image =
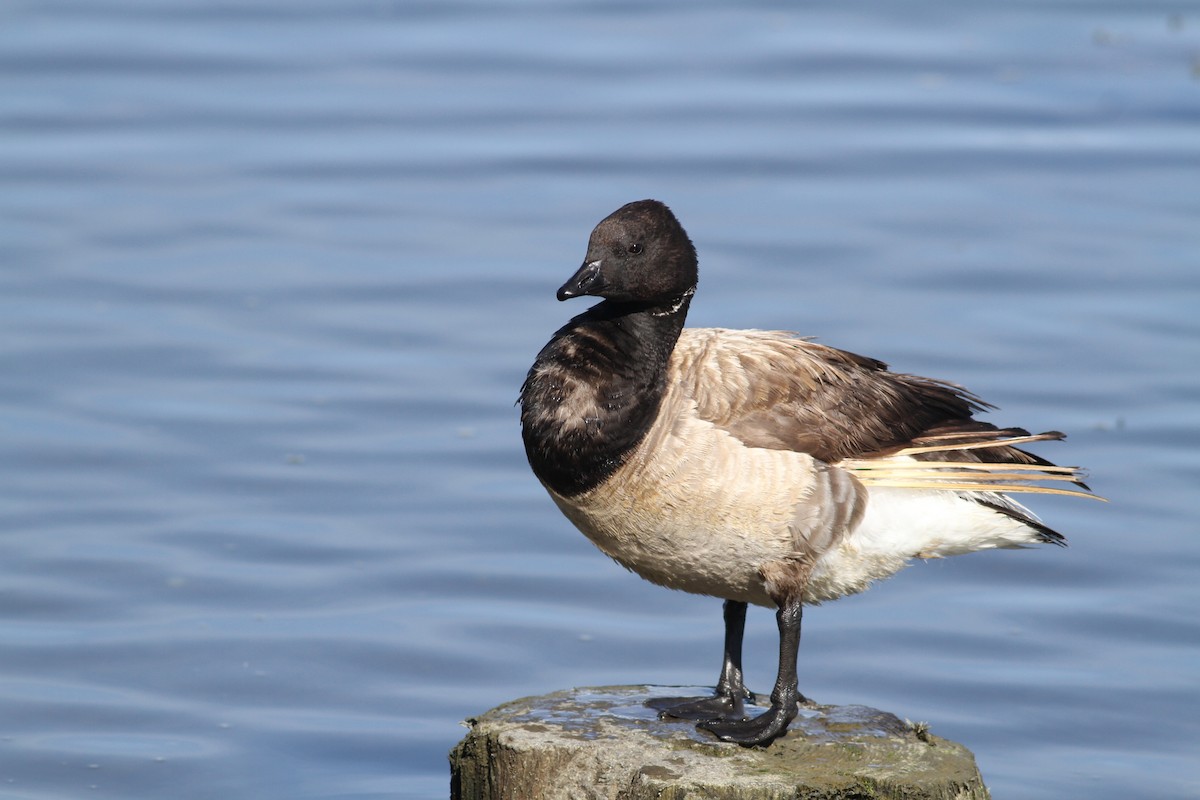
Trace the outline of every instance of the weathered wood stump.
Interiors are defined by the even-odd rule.
[[[747,748],[719,741],[685,721],[662,720],[642,703],[652,697],[710,692],[700,687],[621,686],[577,689],[509,702],[468,721],[470,731],[451,753],[451,800],[630,800],[706,798],[725,800],[843,799],[890,798],[909,800],[976,800],[989,798],[972,754],[960,744],[939,738],[886,712],[860,706],[803,706],[787,735],[766,748]]]

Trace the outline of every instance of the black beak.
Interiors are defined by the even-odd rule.
[[[602,259],[589,262],[585,262],[573,276],[557,290],[557,299],[561,301],[579,296],[596,294],[606,287],[601,273]]]

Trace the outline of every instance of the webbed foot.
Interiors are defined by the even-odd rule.
[[[798,713],[795,701],[784,705],[773,703],[768,711],[754,718],[738,720],[711,720],[700,722],[697,727],[712,733],[724,741],[736,743],[744,746],[767,745],[785,733],[790,723]]]
[[[743,699],[739,696],[718,694],[710,697],[667,697],[653,698],[645,701],[644,705],[658,711],[660,718],[671,718],[696,721],[744,721],[748,718],[745,712]]]

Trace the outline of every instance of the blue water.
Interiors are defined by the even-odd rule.
[[[446,753],[464,732],[458,721],[512,698],[580,685],[712,683],[719,661],[720,603],[649,587],[599,555],[555,510],[525,466],[513,402],[527,366],[550,333],[584,303],[556,304],[552,291],[578,266],[591,225],[625,201],[653,196],[671,203],[700,249],[702,277],[691,324],[795,329],[914,372],[957,380],[1001,406],[996,422],[1070,432],[1043,454],[1085,466],[1109,505],[1051,498],[1031,503],[1073,546],[919,564],[882,586],[807,614],[800,688],[821,702],[873,704],[971,747],[996,798],[1200,798],[1200,529],[1194,508],[1200,476],[1200,12],[1181,3],[690,3],[113,0],[16,0],[0,11],[0,796],[7,798],[437,798],[448,794]],[[750,682],[761,691],[773,680],[774,621],[752,610],[746,649]]]

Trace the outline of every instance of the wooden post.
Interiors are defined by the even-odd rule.
[[[512,701],[465,722],[471,730],[451,753],[451,800],[681,800],[685,798],[718,798],[722,800],[779,800],[801,798],[828,800],[902,799],[907,800],[987,800],[989,796],[971,753],[963,746],[935,736],[888,713],[861,706],[802,707],[787,735],[765,748],[747,748],[719,741],[684,721],[662,720],[642,703],[650,697],[707,692],[701,688],[628,686],[578,689]]]

